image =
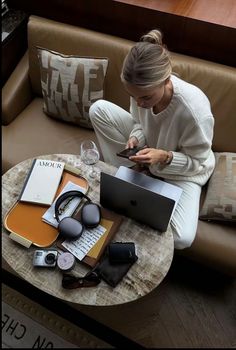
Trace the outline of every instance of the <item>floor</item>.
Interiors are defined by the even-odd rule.
[[[98,312],[92,308],[82,307],[81,311],[101,322],[142,345],[146,347],[160,347],[167,348],[172,347],[176,348],[180,347],[199,348],[221,348],[225,347],[232,348],[236,348],[236,280],[201,266],[183,257],[175,256],[170,271],[160,286],[146,297],[135,303],[130,303],[125,306],[109,309],[102,309]]]
[[[121,347],[137,347],[172,348],[236,348],[236,280],[193,262],[179,255],[175,255],[170,270],[160,286],[146,296],[134,302],[110,307],[79,306],[76,310],[65,303],[64,304],[49,295],[45,299],[45,294],[32,286],[23,284],[25,289],[21,289],[21,293],[40,304],[47,310],[64,318],[66,322],[72,322],[78,329],[78,334],[81,328],[111,345]],[[21,283],[14,276],[7,284],[19,289]],[[72,341],[69,337],[67,341]]]
[[[163,1],[143,0],[114,0],[117,2],[138,6],[145,8],[153,9],[159,11],[186,17],[192,18],[194,19],[229,27],[236,28],[236,4],[234,0],[207,0],[180,0],[176,1],[170,0]]]

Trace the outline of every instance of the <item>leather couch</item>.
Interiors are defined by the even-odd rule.
[[[133,42],[109,35],[35,16],[30,16],[28,24],[28,50],[17,66],[3,88],[2,93],[2,155],[3,173],[19,162],[32,157],[55,153],[63,153],[78,154],[81,140],[88,138],[96,140],[94,131],[76,126],[50,118],[42,110],[43,102],[40,79],[40,73],[36,49],[36,45],[66,54],[86,56],[109,57],[108,71],[105,80],[105,98],[127,109],[129,108],[129,97],[123,89],[120,79],[120,73],[123,60]],[[215,120],[215,128],[213,144],[213,150],[217,152],[236,152],[236,143],[235,139],[236,125],[235,111],[236,73],[234,68],[178,54],[172,53],[173,72],[178,73],[180,77],[198,86],[204,91],[210,100]],[[201,263],[236,277],[236,226],[219,222],[208,222],[199,220],[197,235],[191,247],[177,252]]]

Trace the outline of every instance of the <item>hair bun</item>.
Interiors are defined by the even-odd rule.
[[[145,42],[149,42],[155,44],[161,45],[162,47],[162,34],[160,30],[156,29],[150,31],[149,32],[141,37],[140,41]]]

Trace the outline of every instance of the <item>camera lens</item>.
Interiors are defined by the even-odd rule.
[[[55,254],[51,253],[47,254],[45,257],[45,261],[46,263],[52,265],[50,264],[54,264],[56,259]]]

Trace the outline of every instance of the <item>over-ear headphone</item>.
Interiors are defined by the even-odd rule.
[[[80,237],[84,229],[84,227],[89,228],[93,228],[97,227],[100,222],[101,218],[101,210],[99,205],[95,203],[91,202],[90,198],[80,191],[73,190],[64,193],[56,199],[55,208],[55,218],[59,223],[58,230],[61,235],[66,238],[76,239]],[[88,201],[83,206],[81,210],[81,221],[71,217],[65,217],[60,222],[59,215],[59,208],[63,201],[69,197],[79,197],[84,198]]]

